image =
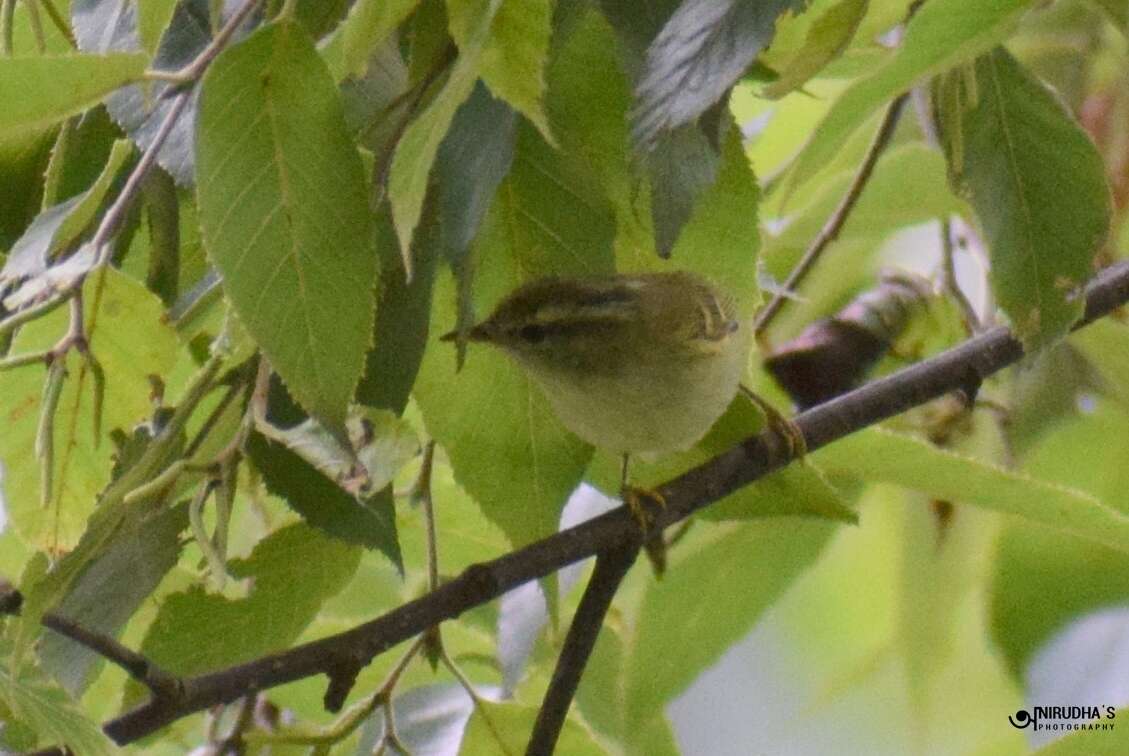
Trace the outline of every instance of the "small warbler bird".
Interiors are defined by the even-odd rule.
[[[488,318],[469,330],[467,340],[495,345],[522,367],[539,385],[561,422],[576,435],[597,447],[623,455],[637,454],[649,457],[688,448],[700,439],[733,401],[751,349],[750,325],[738,319],[731,301],[703,279],[686,271],[584,278],[544,278],[523,285],[506,297]],[[452,341],[454,332],[441,338]]]

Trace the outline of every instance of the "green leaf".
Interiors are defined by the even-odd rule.
[[[462,36],[464,40],[444,87],[427,108],[408,126],[396,147],[389,172],[388,189],[395,225],[406,267],[410,270],[410,253],[412,236],[419,222],[432,165],[445,135],[459,107],[472,93],[478,74],[478,61],[488,40],[492,22],[503,0],[490,0],[484,9],[477,0],[452,0],[449,13],[461,14],[463,6],[477,12],[471,25]]]
[[[108,755],[114,752],[111,743],[100,731],[96,723],[89,720],[65,691],[45,677],[39,670],[26,666],[14,671],[6,663],[0,665],[0,705],[10,711],[14,721],[30,727],[44,745],[67,746],[72,752],[92,756]],[[6,659],[11,651],[10,647],[0,646],[0,659]]]
[[[1129,600],[1129,567],[1123,551],[1096,546],[1090,541],[1017,522],[1005,530],[999,541],[991,587],[991,627],[994,640],[1015,677],[1023,679],[1025,668],[1035,653],[1068,623],[1088,613]],[[1129,454],[1123,444],[1094,442],[1122,437],[1129,432],[1129,414],[1113,403],[1100,402],[1093,411],[1060,424],[1025,458],[1025,469],[1055,483],[1076,487],[1118,505],[1124,513],[1129,511],[1123,492],[1129,484]]]
[[[835,528],[827,523],[801,520],[749,522],[721,532],[712,542],[695,544],[697,549],[678,549],[663,580],[651,583],[646,590],[625,665],[624,684],[628,737],[637,740],[645,736],[645,723],[754,626],[755,621],[819,555]]]
[[[991,285],[999,303],[1011,320],[1013,329],[1029,351],[1064,336],[1083,311],[1082,287],[1091,274],[1093,258],[1108,234],[1111,209],[1103,162],[1092,142],[1049,90],[1024,70],[1006,50],[999,48],[975,61],[974,82],[962,72],[949,75],[938,88],[938,118],[954,184],[968,196],[983,229],[989,252]]]
[[[617,260],[620,271],[648,271],[681,270],[694,272],[721,287],[734,302],[739,319],[749,319],[760,302],[760,291],[756,284],[757,257],[760,246],[758,219],[759,188],[743,151],[738,130],[730,128],[725,139],[716,181],[700,197],[692,215],[682,229],[669,260],[658,259],[651,250],[634,248]]]
[[[841,439],[813,454],[814,461],[828,471],[852,475],[867,481],[890,482],[923,492],[940,499],[1014,515],[1064,534],[1071,534],[1122,551],[1129,551],[1129,518],[1091,494],[1034,478],[1026,474],[998,467],[933,446],[923,440],[877,428],[870,428]]]
[[[666,132],[657,137],[654,149],[646,155],[646,162],[651,191],[651,219],[654,230],[654,242],[657,253],[662,257],[670,256],[685,224],[692,216],[696,205],[704,192],[715,183],[719,169],[720,157],[707,136],[697,124],[688,124]]]
[[[386,413],[379,413],[385,429],[375,429],[374,438],[390,453],[378,454],[375,446],[366,447],[361,460],[370,471],[372,493],[349,493],[337,482],[339,477],[349,473],[353,457],[345,455],[335,440],[313,431],[305,424],[292,429],[273,431],[270,440],[259,433],[252,434],[247,441],[247,452],[270,492],[280,497],[310,524],[343,541],[381,550],[398,569],[402,568],[393,504],[388,487],[391,477],[418,448],[418,441],[405,436],[402,422]]]
[[[409,399],[429,337],[433,285],[441,255],[438,241],[439,229],[431,225],[414,241],[416,265],[412,281],[408,281],[398,253],[397,241],[386,203],[377,219],[377,252],[382,269],[373,337],[373,347],[366,356],[365,372],[356,390],[356,401],[362,405],[387,409],[397,414],[403,413]]]
[[[786,11],[799,12],[806,6],[808,0],[685,0],[671,16],[648,48],[645,68],[636,87],[637,102],[633,115],[633,136],[637,144],[650,145],[660,133],[690,122],[717,102],[740,77],[759,52],[771,42],[777,17]]]
[[[188,526],[188,511],[185,505],[157,511],[142,521],[128,523],[106,552],[92,562],[74,584],[70,591],[54,610],[88,630],[113,638],[177,562],[181,552],[180,533]],[[93,680],[102,657],[86,647],[57,634],[47,633],[41,643],[39,654],[43,667],[73,695],[78,695]]]
[[[248,559],[229,561],[229,572],[235,579],[250,579],[250,590],[246,598],[234,599],[207,593],[200,586],[169,596],[160,608],[139,651],[173,674],[188,675],[245,661],[290,646],[317,615],[322,604],[345,587],[358,566],[362,550],[326,536],[302,523],[282,528],[258,543]],[[134,694],[141,691],[131,683]]]
[[[1124,404],[1129,404],[1129,325],[1112,318],[1105,318],[1092,323],[1071,336],[1069,343],[1078,348],[1100,375],[1104,382],[1106,389],[1111,392]]]
[[[370,56],[412,13],[419,4],[421,0],[358,0],[351,9],[341,28],[345,69],[343,73],[347,75],[359,76],[365,73]]]
[[[556,531],[561,508],[581,478],[593,449],[565,430],[532,380],[502,354],[488,347],[472,347],[464,368],[456,374],[454,348],[433,339],[426,351],[415,390],[429,433],[447,450],[457,478],[515,546]],[[529,128],[521,127],[515,161],[490,210],[473,253],[476,268],[475,309],[481,318],[504,296],[526,280],[542,276],[610,273],[613,226],[609,209],[563,166],[559,157]],[[440,276],[435,289],[432,322],[438,333],[455,326],[455,286],[450,277]]]
[[[478,63],[478,73],[495,96],[505,101],[535,125],[548,143],[555,143],[543,105],[545,86],[544,70],[548,56],[551,33],[552,7],[550,0],[503,0],[495,15]],[[449,3],[448,7],[451,35],[462,50],[474,44],[471,38],[477,19],[487,12],[488,0],[474,0],[470,2]]]
[[[817,74],[830,62],[839,56],[846,49],[867,12],[870,0],[840,0],[815,20],[808,29],[805,41],[782,70],[778,79],[768,84],[763,91],[764,97],[777,98],[797,89]]]
[[[833,159],[848,137],[880,107],[917,83],[988,51],[1006,37],[1032,0],[998,0],[970,4],[963,0],[931,0],[922,6],[907,26],[902,46],[874,73],[855,82],[836,100],[794,162],[788,176],[788,187],[796,188],[814,176]]]
[[[108,55],[77,55],[16,58],[0,57],[0,101],[6,104],[0,114],[0,136],[7,138],[22,132],[46,127],[96,104],[105,96],[122,85],[141,78],[148,62],[147,56],[140,54],[112,54]]]
[[[0,456],[6,471],[4,486],[9,522],[27,543],[49,550],[70,550],[83,532],[98,495],[109,481],[112,449],[103,437],[90,438],[94,420],[92,375],[72,357],[55,421],[55,455],[52,509],[45,511],[40,504],[40,468],[33,452],[44,375],[43,368],[32,366],[0,372],[0,395],[3,399],[4,432],[0,434]],[[86,322],[92,329],[91,348],[107,375],[102,423],[103,433],[115,428],[128,429],[147,418],[151,410],[149,374],[168,375],[177,359],[178,341],[174,332],[160,321],[163,311],[160,302],[141,285],[115,270],[107,270],[100,306],[96,311],[92,286],[87,287]],[[13,341],[13,355],[52,348],[68,327],[68,313],[62,308],[41,319],[23,326]]]
[[[242,322],[298,401],[329,429],[343,438],[346,409],[362,372],[364,356],[371,336],[374,313],[373,289],[377,274],[361,159],[347,133],[335,85],[304,30],[295,23],[283,22],[265,27],[219,55],[202,82],[197,129],[198,191],[201,229],[209,254],[223,275],[224,287]]]
[[[514,703],[500,703],[484,702],[475,707],[467,726],[459,753],[468,756],[487,753],[514,754],[524,753],[538,713],[538,707]],[[607,752],[597,744],[590,734],[573,719],[565,719],[556,747],[557,753],[581,756],[604,756]]]

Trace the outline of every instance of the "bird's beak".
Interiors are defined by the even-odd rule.
[[[492,340],[491,330],[487,323],[483,322],[475,326],[465,333],[466,340],[470,342],[483,342]],[[440,340],[446,342],[456,341],[460,332],[456,329],[440,336]]]

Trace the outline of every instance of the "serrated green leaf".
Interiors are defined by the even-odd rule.
[[[77,55],[10,58],[0,57],[0,102],[6,103],[0,115],[0,136],[7,138],[24,131],[41,129],[97,104],[103,97],[124,84],[140,79],[148,62],[147,56],[140,54],[112,54],[108,55]]]
[[[494,18],[478,64],[478,73],[494,95],[506,102],[529,119],[538,129],[548,143],[555,143],[544,109],[545,80],[544,71],[548,57],[551,33],[552,7],[550,0],[503,0]],[[448,7],[451,34],[461,49],[472,43],[470,39],[476,20],[486,13],[489,0],[451,3]]]
[[[410,254],[412,237],[419,222],[432,165],[445,135],[459,107],[472,93],[478,74],[478,61],[488,40],[491,24],[503,0],[489,0],[485,8],[476,0],[457,0],[461,5],[453,6],[452,12],[457,14],[463,5],[478,11],[464,37],[464,42],[443,88],[428,107],[407,128],[398,143],[391,163],[388,184],[388,195],[392,207],[395,226],[406,265],[410,270]]]
[[[415,390],[428,430],[448,452],[458,480],[515,545],[527,543],[556,530],[561,508],[579,481],[593,450],[562,427],[540,391],[520,369],[500,353],[487,347],[471,349],[463,369],[456,374],[454,349],[433,339],[426,351]],[[482,318],[496,302],[526,280],[547,275],[574,275],[609,273],[612,267],[611,244],[614,231],[610,211],[598,198],[584,193],[576,177],[562,165],[560,158],[528,127],[519,128],[517,153],[509,177],[502,183],[473,251],[476,266],[475,309]],[[442,275],[436,283],[432,319],[436,333],[455,327],[455,283]]]
[[[723,533],[712,542],[697,544],[696,550],[672,553],[682,559],[674,559],[662,581],[652,582],[646,590],[625,664],[624,685],[628,738],[636,741],[644,737],[647,722],[753,626],[754,622],[816,558],[836,528],[832,524],[801,520],[748,522]]]
[[[43,745],[66,746],[73,752],[92,756],[111,755],[114,751],[111,743],[100,731],[97,724],[89,720],[65,692],[36,669],[26,666],[14,671],[4,662],[0,667],[0,706],[9,710],[17,723],[22,723],[37,735]],[[0,659],[6,659],[12,648],[0,645]]]
[[[1018,19],[1034,0],[997,0],[970,4],[965,0],[931,0],[922,6],[907,26],[901,47],[876,71],[852,84],[835,102],[793,163],[787,180],[789,187],[796,188],[814,176],[832,159],[850,135],[881,106],[923,79],[942,72],[989,50],[1007,36]]]
[[[538,713],[537,707],[513,703],[500,703],[484,702],[476,706],[468,722],[459,753],[468,756],[487,753],[514,754],[524,753]],[[595,742],[590,734],[574,720],[566,719],[561,730],[556,746],[557,753],[581,756],[604,756],[607,752]]]
[[[974,84],[962,72],[949,75],[939,87],[939,121],[954,183],[968,196],[984,231],[990,259],[990,278],[996,298],[1028,351],[1062,338],[1084,310],[1081,288],[1092,272],[1092,261],[1110,229],[1110,199],[1102,159],[1094,145],[1057,99],[1001,47],[975,61]]]
[[[370,56],[400,25],[415,9],[421,0],[358,0],[351,9],[339,32],[342,36],[344,63],[343,75],[359,76],[364,74]]]
[[[289,21],[266,26],[219,56],[203,79],[197,128],[198,194],[202,234],[209,254],[224,277],[224,289],[245,326],[299,402],[331,430],[343,438],[346,409],[361,374],[373,324],[376,265],[361,160],[346,131],[342,109],[333,81],[302,27]]]
[[[326,536],[304,524],[294,524],[277,531],[258,543],[248,559],[229,561],[229,572],[234,579],[251,579],[248,597],[235,600],[206,592],[200,586],[169,596],[160,608],[139,651],[173,674],[188,675],[248,660],[273,651],[281,650],[292,644],[315,617],[324,602],[345,587],[357,568],[363,550]],[[134,699],[141,690],[132,681],[126,700]]]
[[[1129,551],[1129,517],[1089,493],[1051,483],[933,446],[923,440],[878,428],[870,428],[848,436],[814,453],[814,461],[826,470],[852,475],[867,481],[895,483],[945,500],[1014,515],[1064,534],[1074,535],[1122,551]]]
[[[800,87],[844,51],[852,39],[868,9],[869,0],[840,0],[810,24],[804,43],[781,70],[779,77],[764,88],[763,95],[770,98],[778,98]]]
[[[6,468],[5,487],[9,525],[15,527],[26,543],[53,550],[70,550],[81,535],[98,495],[110,480],[112,446],[103,438],[93,439],[92,380],[89,370],[79,367],[67,375],[55,422],[55,475],[51,508],[47,513],[39,504],[39,464],[33,452],[44,374],[42,367],[31,366],[0,372],[0,395],[3,399],[4,432],[0,434],[0,457]],[[91,348],[107,375],[102,425],[104,434],[115,427],[128,429],[147,418],[151,410],[149,374],[167,375],[176,361],[179,344],[174,332],[160,321],[163,310],[159,301],[141,285],[115,270],[107,270],[100,308],[95,311],[95,296],[85,297],[87,324],[94,323]],[[12,343],[15,354],[50,349],[66,331],[68,316],[65,307],[23,327]]]

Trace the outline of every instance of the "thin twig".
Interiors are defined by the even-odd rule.
[[[145,657],[127,648],[111,637],[87,629],[69,619],[54,613],[48,613],[43,616],[42,624],[57,633],[91,650],[126,671],[132,678],[145,685],[154,695],[161,696],[177,695],[180,691],[180,683],[177,678],[165,672]]]
[[[981,324],[975,309],[960,286],[956,276],[955,267],[955,247],[952,236],[953,232],[951,220],[946,216],[941,222],[942,262],[942,284],[945,291],[954,300],[961,312],[967,331],[970,335],[977,333],[981,330]]]
[[[14,53],[14,13],[16,0],[0,0],[0,53],[7,57],[11,57]]]
[[[36,45],[37,52],[41,55],[46,53],[47,48],[46,41],[37,3],[37,0],[25,0],[24,3],[27,13],[28,20]]]
[[[879,127],[845,195],[782,285],[769,302],[758,314],[754,323],[754,333],[758,336],[763,334],[790,296],[815,265],[824,251],[838,236],[861,196],[881,155],[890,142],[909,94],[902,94],[890,103]]]
[[[413,495],[417,498],[424,517],[426,533],[428,571],[428,584],[429,590],[433,590],[439,586],[438,548],[436,524],[435,520],[431,481],[435,448],[435,441],[430,439],[424,447],[420,469]]]
[[[543,699],[526,752],[527,756],[551,756],[583,673],[616,592],[639,553],[638,544],[628,544],[597,555],[596,565],[571,624],[549,686]]]
[[[120,745],[133,742],[186,715],[255,691],[327,672],[344,657],[362,665],[397,644],[527,582],[544,577],[568,565],[613,549],[642,544],[637,520],[623,506],[609,512],[486,563],[474,565],[426,595],[349,630],[238,665],[182,680],[181,695],[159,695],[106,724],[103,730]],[[997,372],[1022,359],[1022,345],[1001,326],[924,361],[884,377],[796,416],[793,421],[802,433],[809,452]],[[663,529],[792,461],[788,444],[773,432],[765,430],[657,488],[668,505],[656,514],[654,526]],[[1074,328],[1083,327],[1129,301],[1129,261],[1121,261],[1100,272],[1087,287],[1085,315]]]
[[[51,0],[40,0],[48,16],[57,29],[64,37],[72,49],[78,50],[77,41],[69,24]]]

